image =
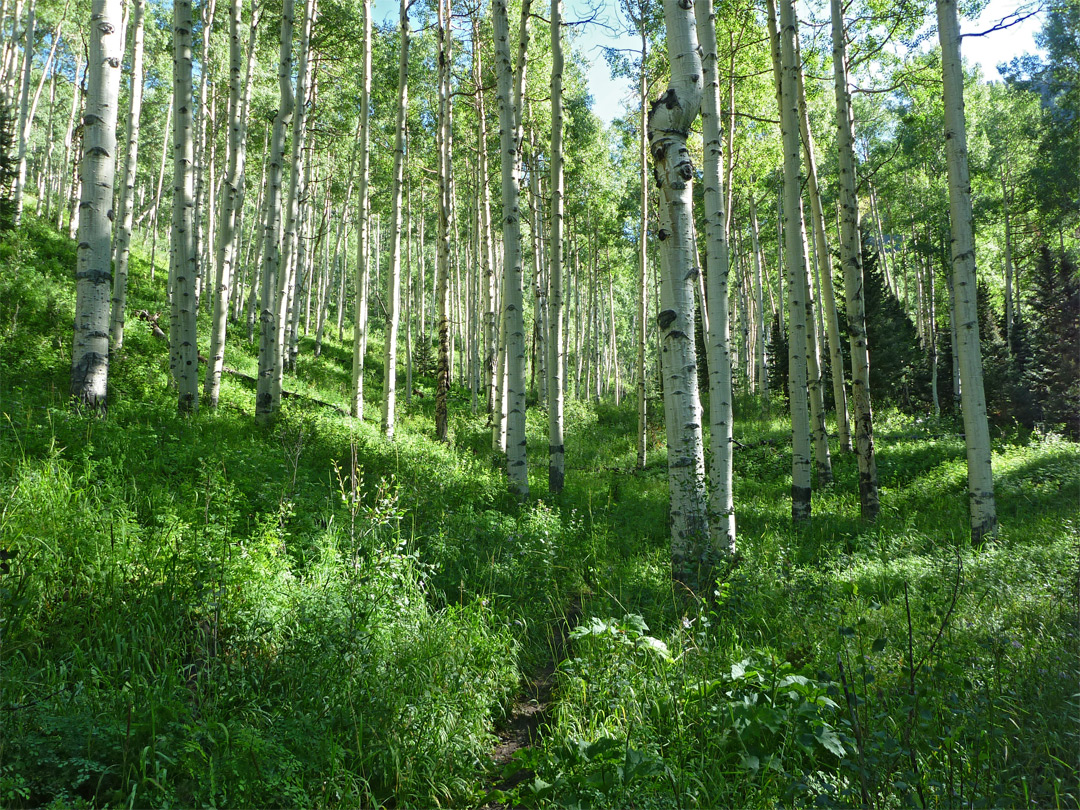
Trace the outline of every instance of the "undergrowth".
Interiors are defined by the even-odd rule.
[[[649,465],[635,470],[636,404],[567,402],[567,489],[555,498],[547,494],[543,413],[528,413],[531,501],[516,503],[491,459],[489,427],[462,390],[452,396],[451,445],[434,442],[432,380],[418,374],[411,403],[402,402],[397,441],[309,400],[346,404],[350,348],[328,337],[317,360],[306,338],[290,398],[272,429],[255,428],[250,384],[226,374],[220,411],[180,419],[167,385],[167,355],[145,322],[129,316],[124,351],[111,359],[108,417],[81,416],[67,404],[74,255],[72,244],[31,217],[0,246],[0,629],[0,807],[269,806],[435,806],[686,807],[808,805],[831,807],[1075,807],[1079,806],[1078,447],[1051,434],[998,439],[994,460],[1001,536],[983,549],[968,545],[963,441],[955,424],[882,411],[877,428],[883,512],[874,526],[859,521],[854,458],[834,453],[836,483],[814,491],[814,519],[807,529],[791,529],[789,429],[780,413],[762,418],[757,403],[740,401],[735,466],[740,558],[705,594],[672,586],[667,555],[667,481],[658,401],[650,400]],[[493,792],[492,735],[524,677],[555,664],[556,692],[541,743],[521,751],[506,769],[524,779]],[[162,311],[165,271],[154,278],[136,244],[132,268],[131,308]],[[255,357],[242,326],[233,326],[225,365],[250,374]],[[377,413],[379,330],[369,344],[368,413]]]

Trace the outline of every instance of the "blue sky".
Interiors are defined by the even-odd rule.
[[[598,22],[605,25],[586,25],[581,31],[575,46],[590,63],[588,78],[595,111],[599,117],[608,122],[622,114],[626,99],[634,97],[636,90],[626,79],[612,79],[602,49],[606,47],[638,48],[638,39],[622,33],[627,25],[619,20],[616,3],[597,0],[591,4],[586,0],[565,0],[565,15],[567,20],[579,19],[587,15],[590,4],[598,8]],[[996,81],[999,77],[996,66],[1019,55],[1036,51],[1033,36],[1042,26],[1043,16],[1039,15],[1014,27],[976,38],[965,38],[962,43],[962,52],[966,60],[980,64],[985,78]],[[961,31],[966,34],[984,31],[1031,0],[991,0],[977,21],[961,20]],[[389,18],[396,21],[398,8],[397,0],[373,0],[375,19]]]

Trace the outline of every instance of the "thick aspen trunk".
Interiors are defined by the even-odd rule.
[[[997,537],[997,522],[991,460],[991,449],[984,391],[976,295],[976,266],[972,224],[971,191],[968,167],[959,27],[955,0],[937,0],[937,13],[942,59],[945,134],[949,186],[952,274],[955,299],[953,318],[957,325],[957,350],[961,382],[962,406],[967,454],[968,486],[972,541],[977,544]]]
[[[793,450],[792,473],[792,516],[795,523],[809,521],[811,514],[811,426],[807,377],[810,345],[807,299],[809,293],[805,263],[801,192],[801,176],[796,69],[794,50],[795,19],[791,0],[781,0],[778,41],[774,39],[774,72],[778,73],[780,115],[783,141],[783,181],[784,249],[787,268],[788,302],[789,388]],[[769,0],[771,24],[775,16],[773,0]]]
[[[689,130],[699,112],[702,95],[702,74],[692,6],[679,0],[663,0],[671,74],[668,90],[652,105],[648,119],[648,132],[657,186],[661,198],[659,236],[663,276],[661,306],[657,319],[660,331],[668,453],[672,571],[674,577],[692,588],[707,583],[713,558],[709,538],[700,401],[698,394],[696,349],[694,343],[694,284],[695,250],[692,239],[692,180],[694,172],[686,142]]]
[[[91,12],[87,107],[84,122],[82,173],[83,199],[78,238],[76,276],[76,303],[70,392],[80,406],[104,412],[107,404],[109,302],[111,281],[111,236],[113,192],[116,150],[116,123],[122,55],[120,47],[120,0],[94,0]]]
[[[196,280],[198,273],[198,258],[195,241],[196,220],[193,171],[194,151],[192,113],[192,15],[191,0],[175,0],[173,13],[174,31],[174,158],[171,251],[172,255],[171,274],[173,285],[170,351],[173,374],[178,389],[178,407],[181,414],[195,412],[198,405],[198,359],[196,321],[197,313]]]
[[[258,423],[268,423],[276,414],[278,404],[273,395],[276,368],[279,362],[277,337],[278,331],[278,310],[276,296],[281,268],[282,212],[281,193],[286,131],[291,124],[295,102],[292,90],[292,43],[294,23],[294,0],[283,0],[279,47],[278,81],[279,87],[279,104],[272,131],[265,189],[260,302],[259,361],[255,418]]]
[[[707,281],[706,307],[710,324],[707,335],[710,416],[709,523],[711,548],[714,554],[730,557],[736,551],[736,534],[733,492],[733,420],[729,293],[730,258],[726,229],[725,187],[722,169],[724,157],[721,138],[719,84],[717,65],[717,44],[712,0],[695,0],[698,39],[701,46],[704,85],[702,99],[702,125],[704,156],[704,198],[707,257],[706,273]]]
[[[880,511],[869,376],[869,355],[866,335],[864,285],[854,144],[854,127],[848,85],[847,51],[840,0],[831,0],[834,75],[840,191],[841,230],[840,255],[843,270],[852,372],[852,398],[855,431],[854,443],[859,473],[860,514],[864,520],[874,521]]]
[[[504,284],[503,307],[506,334],[507,382],[505,398],[507,414],[506,437],[508,479],[512,488],[521,498],[527,496],[529,491],[525,439],[525,346],[522,292],[523,278],[520,227],[520,155],[522,126],[521,119],[530,0],[523,1],[519,34],[518,62],[515,70],[511,61],[510,34],[506,0],[493,0],[492,12],[496,43],[502,175],[502,215]]]
[[[135,0],[132,12],[132,71],[127,128],[127,151],[120,182],[119,221],[116,236],[111,325],[111,334],[114,350],[119,351],[123,345],[129,250],[133,218],[134,194],[139,143],[139,127],[143,92],[144,0]]]
[[[403,173],[408,97],[408,63],[410,39],[410,31],[408,15],[408,0],[400,0],[400,25],[401,35],[398,83],[398,108],[395,132],[394,161],[391,195],[391,247],[388,275],[388,300],[384,360],[382,415],[382,431],[388,439],[394,438],[396,403],[397,344],[400,316],[402,203]]]

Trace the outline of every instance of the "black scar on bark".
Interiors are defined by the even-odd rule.
[[[657,323],[661,329],[667,329],[676,318],[678,314],[673,310],[669,309],[661,312],[657,315]]]
[[[659,241],[663,242],[671,234],[665,229],[660,229],[657,233],[657,237]]]

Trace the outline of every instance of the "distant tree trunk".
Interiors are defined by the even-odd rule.
[[[1010,191],[1008,183],[1008,160],[1007,157],[1001,168],[1002,198],[1002,205],[1004,218],[1005,244],[1004,262],[1005,268],[1005,310],[1006,342],[1007,350],[1011,354],[1013,349],[1014,308],[1013,303],[1013,274],[1012,233],[1010,219]]]
[[[111,228],[116,146],[116,125],[122,53],[120,47],[120,0],[94,0],[91,13],[87,106],[84,122],[82,173],[82,210],[78,238],[76,277],[76,301],[70,393],[79,405],[103,412],[107,404],[109,303],[111,275]]]
[[[391,248],[388,278],[388,299],[384,362],[382,416],[383,432],[388,439],[394,438],[396,399],[397,344],[400,316],[401,278],[401,248],[403,171],[408,100],[408,63],[410,39],[410,31],[408,15],[409,0],[400,0],[400,20],[401,38],[399,64],[398,106],[395,133],[394,162],[391,193]]]
[[[959,360],[968,473],[968,485],[972,541],[977,544],[997,536],[997,521],[991,462],[991,449],[984,391],[976,297],[976,270],[972,223],[971,194],[964,113],[963,78],[956,0],[937,0],[937,14],[942,57],[943,85],[950,209],[952,277],[955,294],[954,320],[957,324],[957,352]]]
[[[155,279],[156,267],[156,248],[158,232],[158,219],[162,197],[163,199],[165,173],[170,146],[170,140],[172,116],[174,105],[171,90],[167,109],[165,126],[163,130],[162,147],[162,152],[155,197],[152,209],[150,228],[151,232],[150,277],[152,283]]]
[[[755,295],[758,312],[758,328],[760,336],[755,352],[757,392],[761,400],[762,412],[767,414],[769,410],[769,383],[766,359],[767,351],[767,324],[769,320],[765,313],[763,287],[763,273],[756,204],[753,190],[751,190],[749,202],[752,249],[755,279]]]
[[[788,303],[789,389],[793,444],[792,489],[792,518],[797,523],[808,521],[811,515],[811,494],[810,421],[807,381],[807,368],[809,349],[807,297],[809,293],[805,263],[801,192],[800,151],[796,70],[794,51],[795,18],[791,0],[780,0],[779,58],[780,112],[784,154],[783,189],[784,239],[788,286]]]
[[[126,158],[122,172],[120,185],[119,224],[116,231],[115,264],[112,302],[111,331],[114,350],[119,351],[123,345],[130,240],[133,220],[134,197],[139,141],[139,130],[143,90],[144,0],[134,0],[132,15],[132,64],[131,87],[128,112]]]
[[[707,254],[707,308],[710,326],[707,336],[710,418],[710,465],[709,524],[713,554],[730,556],[736,551],[735,510],[733,496],[733,420],[731,342],[729,328],[729,248],[726,231],[725,185],[722,173],[723,151],[720,126],[720,106],[715,21],[712,0],[695,0],[698,39],[701,47],[704,88],[702,99],[702,127],[704,151],[704,199]]]
[[[864,284],[854,148],[854,127],[848,87],[847,51],[840,0],[831,0],[834,75],[840,191],[841,228],[840,253],[843,270],[852,371],[852,398],[855,428],[854,444],[858,467],[861,517],[869,522],[875,520],[880,510],[877,473],[873,437],[873,425],[869,376],[869,357],[866,334]]]
[[[549,281],[550,331],[548,342],[549,357],[548,364],[549,492],[555,494],[561,492],[565,482],[564,403],[565,360],[562,337],[564,313],[563,299],[564,183],[563,160],[563,125],[562,80],[564,61],[562,42],[562,0],[551,0],[551,33],[552,53],[551,90],[551,110],[552,124],[550,170],[551,205],[550,264],[548,274]]]
[[[517,68],[511,63],[510,34],[506,0],[493,0],[492,12],[496,43],[502,174],[504,291],[503,308],[506,325],[507,386],[505,396],[507,411],[507,473],[511,486],[521,498],[528,495],[528,486],[525,435],[525,350],[522,283],[523,279],[520,230],[519,183],[521,136],[522,130],[521,119],[526,51],[528,39],[527,23],[530,5],[529,0],[524,0],[522,7]]]
[[[662,281],[661,308],[657,317],[662,343],[661,357],[668,449],[672,576],[692,588],[707,582],[712,560],[707,510],[700,399],[698,395],[693,276],[696,259],[692,236],[692,180],[694,172],[686,142],[687,134],[698,114],[702,96],[702,73],[692,6],[679,0],[663,0],[671,74],[668,90],[651,108],[648,120],[650,147],[660,201],[658,238],[661,250]]]
[[[265,424],[275,418],[277,407],[273,394],[275,373],[278,362],[277,322],[278,312],[276,293],[281,265],[282,215],[281,192],[286,130],[291,124],[295,102],[292,90],[292,44],[294,21],[294,0],[283,0],[279,47],[278,81],[279,87],[279,103],[272,130],[264,203],[263,251],[260,302],[259,360],[255,417],[257,422]]]
[[[175,0],[173,11],[174,33],[174,155],[171,249],[173,290],[170,346],[173,374],[178,390],[178,407],[181,414],[196,412],[198,405],[198,359],[196,321],[197,315],[196,280],[198,269],[198,258],[195,241],[195,208],[193,168],[194,154],[192,115],[192,13],[191,0]]]

